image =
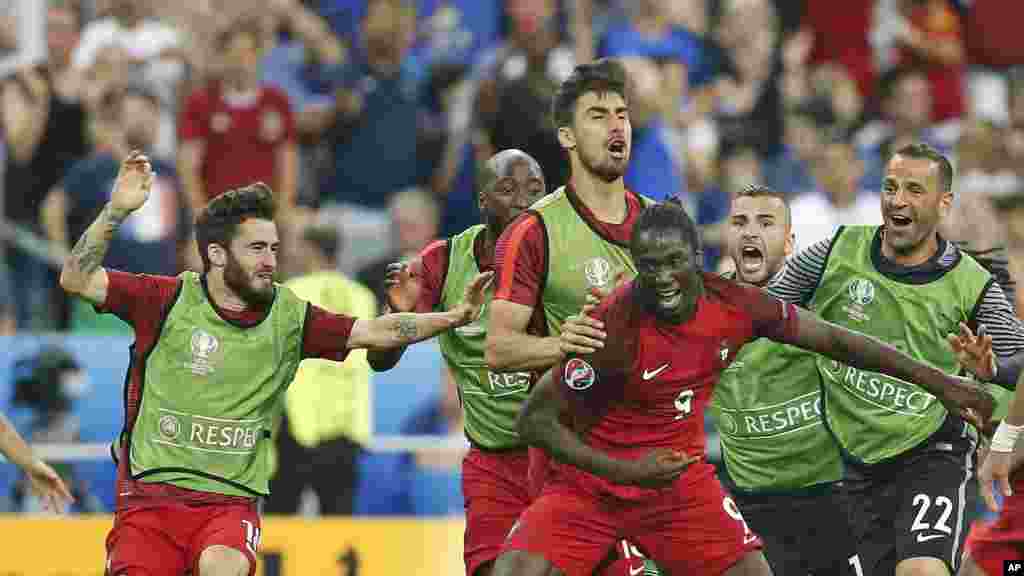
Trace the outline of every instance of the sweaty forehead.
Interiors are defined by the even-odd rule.
[[[931,189],[937,187],[938,173],[938,164],[927,158],[913,158],[902,156],[897,154],[892,157],[886,168],[886,178],[902,181],[915,181]]]
[[[654,229],[643,231],[637,234],[634,248],[639,256],[646,256],[651,257],[678,251],[690,252],[692,248],[683,236],[682,231],[669,229]]]
[[[517,180],[525,180],[533,178],[542,178],[540,168],[524,157],[515,157],[499,165],[497,174],[498,178],[513,178]]]
[[[247,218],[241,222],[236,231],[236,240],[246,243],[259,242],[273,243],[278,242],[278,237],[277,226],[273,221],[260,218]]]

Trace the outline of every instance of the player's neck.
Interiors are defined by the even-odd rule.
[[[621,177],[611,182],[606,181],[582,169],[574,171],[571,181],[575,194],[599,221],[616,224],[623,222],[627,214],[626,191],[623,179]]]
[[[910,250],[905,252],[898,252],[883,238],[881,245],[881,253],[888,260],[898,265],[905,267],[911,267],[918,266],[926,262],[934,256],[939,249],[938,233],[932,232],[926,239]],[[885,233],[883,228],[882,234]]]
[[[232,312],[242,312],[248,310],[249,306],[243,299],[227,286],[221,273],[215,272],[210,272],[206,276],[208,294],[214,306],[220,309]]]

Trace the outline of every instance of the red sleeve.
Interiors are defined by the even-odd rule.
[[[798,320],[796,308],[793,304],[784,302],[753,286],[741,286],[740,291],[743,302],[742,306],[750,316],[753,328],[753,338],[763,337],[775,340],[791,340],[796,334]]]
[[[528,213],[513,222],[502,234],[497,243],[495,255],[495,268],[497,272],[497,281],[495,299],[505,300],[534,308],[539,300],[542,281],[546,272],[546,237],[541,219],[536,214]]]
[[[178,140],[182,142],[192,140],[207,140],[209,124],[208,99],[204,90],[197,90],[190,95],[186,102],[178,123]]]
[[[349,352],[348,344],[349,336],[356,319],[343,314],[334,314],[314,305],[310,304],[304,328],[302,347],[302,358],[321,358],[341,362],[346,358]]]
[[[421,251],[414,272],[419,274],[421,278],[421,290],[420,299],[417,305],[416,312],[424,313],[433,311],[441,300],[448,266],[449,254],[448,242],[444,240],[438,240],[431,243]]]
[[[176,277],[136,274],[114,270],[107,270],[108,282],[106,300],[100,305],[96,306],[97,311],[103,313],[111,313],[135,328],[137,333],[142,326],[158,325],[165,311],[175,298],[178,290],[179,281]]]

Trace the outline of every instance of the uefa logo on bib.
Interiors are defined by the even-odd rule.
[[[190,346],[193,360],[185,365],[196,375],[207,375],[215,371],[211,357],[218,351],[220,344],[216,337],[200,328],[196,328],[191,335]]]
[[[850,319],[860,322],[864,322],[870,320],[870,316],[865,312],[865,307],[871,304],[875,298],[875,286],[870,280],[863,278],[856,278],[848,285],[847,290],[850,303],[842,308],[848,314]]]
[[[596,257],[586,261],[584,270],[588,284],[593,287],[604,287],[611,281],[611,266],[606,259],[600,257]]]

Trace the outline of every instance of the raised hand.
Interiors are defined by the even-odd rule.
[[[387,300],[389,308],[394,312],[410,312],[414,311],[422,290],[421,267],[415,262],[400,262],[389,264],[386,269],[385,284],[387,291]]]
[[[147,200],[153,183],[154,175],[149,159],[139,151],[133,151],[121,164],[111,195],[110,205],[116,216],[125,217],[141,207]]]
[[[981,380],[990,381],[996,376],[996,359],[992,347],[992,338],[987,333],[984,325],[980,325],[976,336],[965,323],[960,322],[960,334],[948,334],[947,339],[961,365]]]
[[[494,271],[487,271],[478,274],[466,288],[463,299],[455,309],[459,311],[459,315],[461,318],[461,324],[467,324],[474,321],[478,318],[483,307],[487,300],[487,289],[490,285],[494,275]]]
[[[63,512],[66,504],[75,500],[61,478],[50,466],[40,460],[36,460],[24,469],[33,491],[40,499],[46,509],[59,513]]]
[[[589,315],[596,305],[588,296],[588,302],[578,314],[571,315],[564,321],[559,338],[559,343],[563,356],[574,355],[583,355],[590,354],[603,347],[607,334],[603,331],[604,323]]]
[[[981,494],[988,508],[993,512],[998,512],[998,504],[993,493],[993,486],[997,485],[1001,495],[1005,497],[1012,495],[1012,490],[1009,478],[1013,459],[1013,452],[989,451],[985,457],[978,475],[979,486]]]
[[[629,461],[625,464],[622,477],[617,479],[617,483],[652,488],[664,487],[671,484],[692,464],[701,460],[701,456],[689,456],[683,453],[667,448],[658,448],[651,451],[640,459]]]

